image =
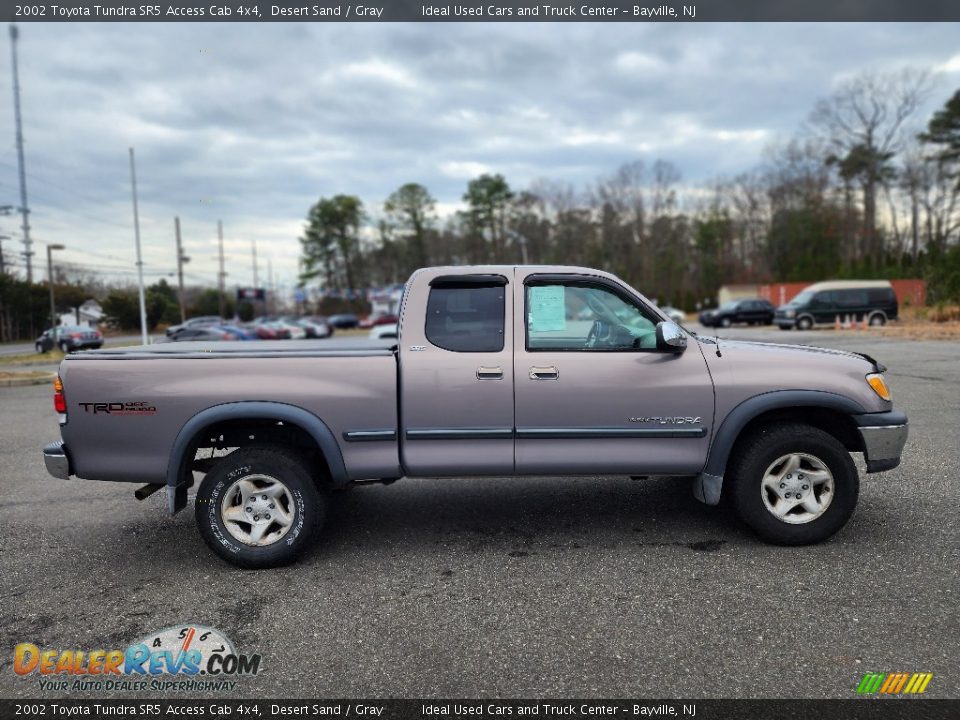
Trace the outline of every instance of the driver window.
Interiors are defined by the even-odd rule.
[[[567,351],[656,350],[655,322],[644,315],[640,308],[605,287],[580,283],[564,284],[535,284],[526,286],[526,342],[528,350],[552,350]]]

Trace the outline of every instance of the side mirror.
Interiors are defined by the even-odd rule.
[[[656,342],[658,350],[676,353],[681,353],[687,348],[687,338],[683,331],[676,323],[669,321],[661,321],[656,326]]]

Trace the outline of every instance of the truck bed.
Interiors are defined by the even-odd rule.
[[[335,437],[349,479],[396,477],[400,472],[397,439],[397,362],[392,349],[396,340],[374,341],[363,338],[345,339],[167,343],[69,354],[59,367],[70,409],[60,433],[70,450],[76,476],[117,481],[164,483],[171,450],[180,431],[193,417],[209,409],[234,403],[255,402],[301,408],[321,420]],[[390,440],[378,442],[351,442],[352,437],[365,437],[369,431],[391,432]],[[120,371],[116,361],[126,361]]]

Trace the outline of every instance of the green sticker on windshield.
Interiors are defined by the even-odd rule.
[[[550,286],[534,286],[529,289],[529,328],[531,332],[562,331],[566,329],[565,299],[564,286],[557,285]]]

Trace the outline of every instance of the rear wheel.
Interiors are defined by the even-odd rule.
[[[876,313],[869,317],[869,325],[875,327],[885,326],[886,321],[886,317],[881,313]]]
[[[776,544],[789,545],[813,544],[829,538],[845,525],[853,513],[858,499],[859,481],[855,465],[846,449],[836,438],[817,428],[797,423],[784,423],[762,428],[743,440],[730,463],[731,494],[734,507],[740,518],[763,539]]]
[[[285,450],[274,447],[251,447],[237,450],[219,461],[204,478],[197,493],[195,515],[200,534],[213,552],[231,564],[246,568],[263,568],[281,566],[293,561],[310,546],[324,519],[326,503],[304,461]]]

